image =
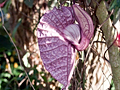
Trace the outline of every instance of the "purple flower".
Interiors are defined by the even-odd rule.
[[[64,89],[68,87],[73,73],[74,67],[75,53],[75,49],[80,50],[80,51],[86,49],[92,36],[93,36],[93,24],[91,19],[90,16],[77,5],[73,5],[73,7],[61,7],[61,9],[53,8],[53,10],[46,12],[42,18],[41,17],[40,22],[38,25],[38,43],[40,51],[40,55],[44,65],[46,69],[50,72],[52,76],[62,84],[64,85]],[[78,23],[79,24],[75,24],[75,19]]]
[[[3,7],[7,0],[3,1],[5,2],[0,3],[0,7]]]

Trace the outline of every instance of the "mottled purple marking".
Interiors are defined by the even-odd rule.
[[[82,50],[83,50],[87,48],[89,44],[90,40],[93,35],[93,24],[91,19],[89,15],[77,5],[73,5],[73,7],[61,7],[61,9],[53,8],[54,9],[45,13],[40,20],[40,22],[38,25],[38,43],[40,51],[40,55],[44,65],[46,69],[50,72],[52,76],[62,84],[64,85],[64,89],[67,89],[68,85],[69,87],[70,80],[72,76],[74,68],[75,54],[75,50],[73,49]],[[73,40],[72,43],[68,40],[64,33],[66,33],[64,31],[67,26],[73,24],[74,26],[75,22],[75,18],[77,22],[78,21],[80,29],[78,29],[81,35],[76,37],[72,36],[75,35],[77,35],[76,29],[72,32],[68,30],[68,33],[69,31],[71,35],[70,37],[76,40]],[[81,40],[77,40],[75,39],[79,36]],[[73,29],[73,28],[74,27],[70,28]],[[77,43],[76,41],[77,41],[79,42]]]

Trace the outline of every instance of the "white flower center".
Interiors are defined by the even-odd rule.
[[[63,32],[64,34],[64,38],[71,42],[73,44],[78,44],[81,37],[80,34],[80,29],[78,24],[72,24],[70,25],[69,25],[65,28]]]

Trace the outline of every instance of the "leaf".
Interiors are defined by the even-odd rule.
[[[7,13],[8,13],[10,6],[12,2],[11,0],[8,0],[5,5],[3,9],[4,12]]]
[[[51,77],[46,81],[51,82],[56,79],[53,78]]]
[[[7,55],[10,56],[11,56],[11,51],[7,51]]]
[[[0,35],[0,52],[2,52],[2,51],[10,49],[12,46],[11,41],[10,43],[9,38],[7,38],[4,36]]]
[[[11,78],[11,74],[7,73],[3,73],[2,72],[1,77]]]
[[[43,79],[46,84],[47,82],[47,77],[45,76],[41,76]]]
[[[33,6],[33,4],[34,0],[24,0],[24,3],[30,8],[34,7]]]
[[[42,17],[38,26],[38,41],[40,52],[41,59],[43,60],[43,63],[46,69],[50,72],[52,76],[67,88],[69,86],[70,80],[71,79],[74,68],[74,64],[75,54],[74,49],[72,48],[70,43],[66,42],[62,36],[64,34],[62,33],[64,28],[68,25],[74,23],[74,19],[70,10],[71,10],[71,8],[65,7],[61,7],[61,10],[59,9],[54,8],[54,9],[48,12]]]
[[[15,35],[19,26],[21,25],[22,21],[21,17],[18,21],[18,22],[13,31],[12,36],[13,37],[15,37]]]
[[[55,0],[49,0],[48,5],[48,7],[52,7],[51,6],[54,1]]]
[[[18,67],[13,69],[12,71],[15,76],[17,76],[21,74],[22,72],[23,74],[23,71],[19,65]]]
[[[91,0],[86,0],[86,4],[89,5],[91,2]]]
[[[114,24],[118,21],[116,20],[119,20],[120,12],[119,14],[120,10],[120,0],[114,0],[110,3],[110,7],[109,10],[115,9],[114,10],[114,12],[112,16],[111,17],[113,21],[113,25]]]
[[[8,79],[4,78],[0,80],[4,81],[3,82],[7,83],[8,81]]]
[[[110,3],[111,5],[110,6],[110,10],[118,8],[120,8],[120,0],[114,0]]]

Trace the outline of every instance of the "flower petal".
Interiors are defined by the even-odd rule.
[[[91,17],[79,6],[75,4],[73,5],[73,9],[75,17],[75,18],[79,24],[79,25],[81,29],[80,33],[81,31],[81,40],[79,44],[77,45],[76,43],[75,47],[76,46],[78,50],[82,50],[86,49],[89,44],[90,40],[92,37],[94,32],[93,23]]]
[[[46,69],[50,72],[52,76],[62,84],[63,84],[65,89],[66,88],[69,86],[70,80],[71,79],[74,68],[74,65],[75,53],[73,49],[69,43],[64,40],[63,36],[63,32],[62,32],[65,27],[70,24],[73,23],[73,17],[71,13],[68,8],[64,7],[60,8],[62,9],[57,9],[55,8],[52,10],[48,12],[42,17],[38,26],[38,43],[40,51],[40,55],[44,65]]]
[[[3,1],[5,2],[0,3],[0,7],[3,7],[7,0]]]
[[[68,25],[71,24],[73,24],[75,20],[73,17],[72,12],[71,10],[73,10],[69,7],[70,8],[66,7],[61,7],[61,9],[58,9],[54,7],[54,9],[50,11],[45,14],[44,15],[41,19],[40,22],[43,23],[49,24],[50,26],[55,28],[59,34],[64,34],[62,33],[64,28]]]
[[[79,6],[75,4],[74,3],[73,8],[75,16],[75,18],[78,22],[84,35],[89,39],[91,39],[93,35],[94,31],[93,23],[91,17]]]
[[[69,42],[74,45],[79,44],[79,41],[81,37],[80,36],[80,29],[78,24],[71,24],[69,25],[65,28],[63,32],[64,34],[64,38]]]

